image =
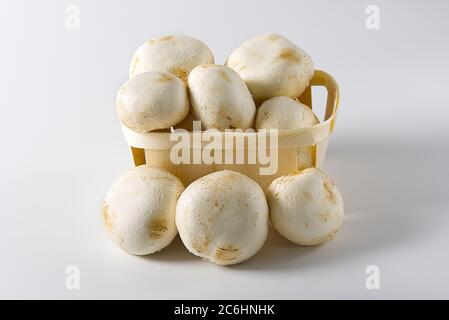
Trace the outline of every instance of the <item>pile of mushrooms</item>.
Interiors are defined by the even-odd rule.
[[[103,221],[114,242],[126,252],[136,255],[146,255],[159,251],[170,244],[178,233],[185,246],[192,254],[220,265],[238,264],[254,256],[262,247],[266,240],[270,224],[280,235],[301,246],[319,245],[334,237],[341,225],[344,211],[342,198],[336,186],[326,174],[313,166],[313,155],[308,148],[297,148],[299,171],[293,174],[276,178],[265,191],[255,181],[243,174],[229,170],[219,171],[206,175],[186,186],[173,174],[163,169],[145,165],[138,166],[124,173],[110,188],[103,202]],[[204,129],[271,129],[286,130],[302,128],[318,124],[319,120],[310,107],[300,103],[297,99],[309,84],[314,73],[314,66],[310,55],[283,36],[275,34],[263,34],[251,38],[232,52],[224,65],[214,64],[214,57],[208,46],[199,40],[187,36],[173,35],[151,39],[139,47],[132,58],[129,70],[129,78],[119,89],[116,100],[116,111],[122,124],[132,130],[140,133],[177,128],[192,128],[192,120],[200,120]]]

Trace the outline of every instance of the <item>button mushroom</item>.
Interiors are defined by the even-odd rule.
[[[234,70],[222,65],[201,65],[192,70],[189,76],[188,82],[190,94],[190,99],[195,116],[201,120],[203,126],[207,129],[215,128],[221,130],[233,128],[247,129],[253,127],[256,110],[255,104],[246,85],[240,77]]]
[[[343,217],[344,210],[343,201],[339,191],[336,186],[320,169],[309,168],[299,172],[295,175],[283,176],[278,178],[272,182],[267,191],[267,199],[270,210],[270,219],[276,231],[284,237],[293,242],[299,245],[308,246],[317,245],[333,238],[341,226]]]
[[[190,108],[186,86],[180,79],[170,73],[157,71],[152,71],[139,74],[131,78],[121,86],[118,92],[116,100],[116,108],[120,121],[127,127],[138,132],[148,132],[154,130],[168,128],[182,121],[188,113]]]
[[[160,71],[169,72],[178,77],[186,83],[189,74],[192,69],[198,65],[203,64],[209,64],[214,63],[213,53],[208,46],[199,40],[191,37],[180,35],[170,35],[152,39],[140,46],[135,53],[130,64],[129,73],[130,77],[143,72],[152,71]]]
[[[170,244],[177,233],[175,222],[175,212],[177,200],[184,188],[180,180],[168,171],[144,165],[132,169],[125,173],[112,185],[105,198],[103,206],[103,217],[105,225],[115,243],[124,250],[131,254],[140,255],[150,254],[160,250]]]
[[[255,126],[257,130],[262,129],[275,129],[282,130],[297,129],[311,126],[319,123],[319,120],[312,110],[307,106],[289,97],[276,97],[268,100],[263,103],[258,110]],[[313,166],[315,162],[313,148],[306,146],[306,147],[297,147],[297,155],[298,169],[303,169]]]
[[[287,39],[277,34],[262,34],[254,37],[245,42],[232,52],[225,64],[238,72],[247,85],[251,93],[258,104],[270,98],[277,96],[299,97],[308,85],[314,73],[314,65],[310,56],[303,50]]]
[[[248,259],[257,253],[266,240],[268,228],[268,206],[263,191],[257,183],[248,177],[237,172],[224,170],[216,172],[203,177],[189,185],[179,198],[176,210],[176,223],[181,239],[190,252],[205,259],[220,265],[236,264]]]

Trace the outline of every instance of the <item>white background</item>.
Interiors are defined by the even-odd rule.
[[[0,214],[0,298],[293,298],[449,298],[449,185],[447,165],[449,161],[448,109],[449,3],[445,1],[180,1],[9,1],[1,1],[0,31],[1,143]],[[129,62],[134,51],[141,43],[153,37],[173,33],[187,34],[203,40],[213,49],[218,63],[222,63],[233,49],[252,35],[273,31],[285,35],[311,54],[317,67],[334,75],[342,89],[341,109],[324,168],[340,188],[345,200],[346,214],[343,227],[333,242],[314,248],[298,248],[272,232],[262,251],[248,262],[234,267],[220,267],[202,261],[187,252],[178,238],[161,253],[142,258],[126,254],[112,244],[102,225],[100,210],[103,198],[111,183],[132,164],[114,109],[115,92],[126,79]],[[368,30],[365,26],[366,8],[370,3],[380,7],[380,30]],[[380,267],[381,290],[367,290],[365,269],[369,264]],[[66,28],[66,7],[72,3],[80,7],[80,29],[71,31]],[[80,290],[66,290],[66,265],[77,265],[80,269]]]

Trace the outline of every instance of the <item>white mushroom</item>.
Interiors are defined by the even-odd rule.
[[[287,39],[277,34],[264,34],[253,37],[241,45],[231,53],[226,63],[230,67],[238,72],[247,85],[251,93],[258,104],[270,98],[277,96],[299,97],[308,85],[314,73],[314,66],[311,57],[303,50]]]
[[[297,129],[312,126],[319,123],[319,120],[312,110],[307,106],[289,97],[276,97],[268,100],[263,103],[258,110],[255,126],[256,130],[265,129],[275,129],[282,130]],[[297,155],[298,169],[302,169],[310,167],[314,165],[314,161],[315,153],[312,147],[297,147]]]
[[[236,264],[248,259],[257,253],[262,246],[266,239],[268,230],[268,206],[263,191],[257,183],[245,175],[232,171],[219,171],[203,177],[189,185],[179,198],[176,210],[176,223],[181,239],[190,252],[205,259],[221,265]]]
[[[135,53],[130,64],[129,73],[130,77],[143,72],[152,71],[162,71],[169,72],[175,75],[185,82],[187,82],[188,75],[193,68],[201,64],[209,64],[214,63],[214,59],[213,54],[208,46],[199,40],[191,37],[180,35],[170,35],[149,40],[140,46]]]
[[[120,121],[127,127],[138,132],[148,132],[154,130],[168,128],[180,122],[185,118],[189,111],[189,103],[187,91],[185,84],[178,78],[170,73],[157,71],[145,72],[131,78],[121,86],[118,92],[116,100],[116,108]]]
[[[201,121],[204,128],[209,129],[213,128],[221,130],[232,128],[236,128],[247,129],[253,127],[256,110],[255,104],[246,85],[235,71],[223,65],[201,65],[192,70],[189,76],[188,82],[190,94],[190,99],[193,111],[196,117]]]
[[[276,231],[289,240],[297,244],[305,246],[317,245],[333,238],[341,226],[343,217],[344,210],[343,201],[339,191],[333,182],[320,170],[314,168],[310,168],[299,172],[294,175],[280,177],[272,182],[267,191],[267,199],[270,210],[270,219]]]
[[[283,96],[269,99],[262,104],[258,110],[255,125],[256,129],[275,129],[282,130],[297,129],[311,126],[320,122],[312,110],[307,106],[294,99]]]
[[[105,198],[103,208],[103,215],[105,226],[112,236],[113,241],[121,248],[129,253],[137,255],[146,255],[160,250],[170,244],[177,233],[175,222],[175,212],[177,200],[184,188],[180,180],[168,171],[144,165],[132,169],[124,174],[112,185]]]

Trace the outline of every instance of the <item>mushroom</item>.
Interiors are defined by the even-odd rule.
[[[209,64],[214,63],[213,53],[208,46],[199,40],[191,37],[180,35],[170,35],[152,39],[140,46],[135,53],[130,64],[129,73],[130,77],[143,72],[152,71],[160,71],[169,72],[178,77],[186,83],[189,74],[192,69],[198,65],[203,64]]]
[[[294,99],[287,97],[276,97],[268,100],[263,103],[258,110],[255,125],[256,130],[265,129],[273,129],[284,130],[297,129],[312,126],[319,123],[319,120],[312,110],[307,106]],[[306,146],[297,148],[297,157],[298,169],[303,169],[313,166],[315,162],[314,160],[315,154],[313,147]]]
[[[333,238],[341,226],[344,212],[343,201],[339,191],[334,183],[321,170],[314,168],[309,168],[292,175],[279,177],[273,181],[267,190],[267,199],[270,210],[270,219],[276,231],[284,237],[293,242],[299,245],[308,246],[317,245]]]
[[[181,238],[184,244],[191,253],[220,265],[226,265],[237,264],[250,258],[258,252],[266,240],[268,229],[268,207],[264,193],[259,185],[247,176],[237,172],[225,170],[212,173],[201,178],[189,185],[179,198],[176,210],[176,224]]]
[[[179,179],[167,171],[145,165],[134,168],[126,172],[112,185],[105,198],[103,206],[103,215],[104,223],[114,242],[121,248],[129,253],[137,255],[144,255],[153,253],[162,249],[171,243],[177,233],[175,222],[175,212],[177,199],[185,188]]]
[[[192,108],[195,116],[202,122],[202,126],[207,129],[215,128],[220,130],[237,128],[246,129],[253,127],[256,110],[254,102],[246,85],[240,77],[234,70],[222,65],[209,65],[200,65],[191,71],[189,76],[188,83]]]
[[[314,65],[311,58],[306,52],[284,37],[277,34],[262,34],[254,37],[245,42],[232,52],[225,64],[238,72],[247,85],[257,104],[259,104],[268,99],[277,96],[299,97],[308,85],[314,74]]]
[[[127,127],[138,132],[148,132],[154,130],[168,128],[182,121],[187,115],[189,111],[189,103],[187,91],[185,84],[178,78],[170,73],[157,71],[152,71],[139,74],[131,78],[121,86],[118,92],[116,100],[116,108],[120,121]]]

